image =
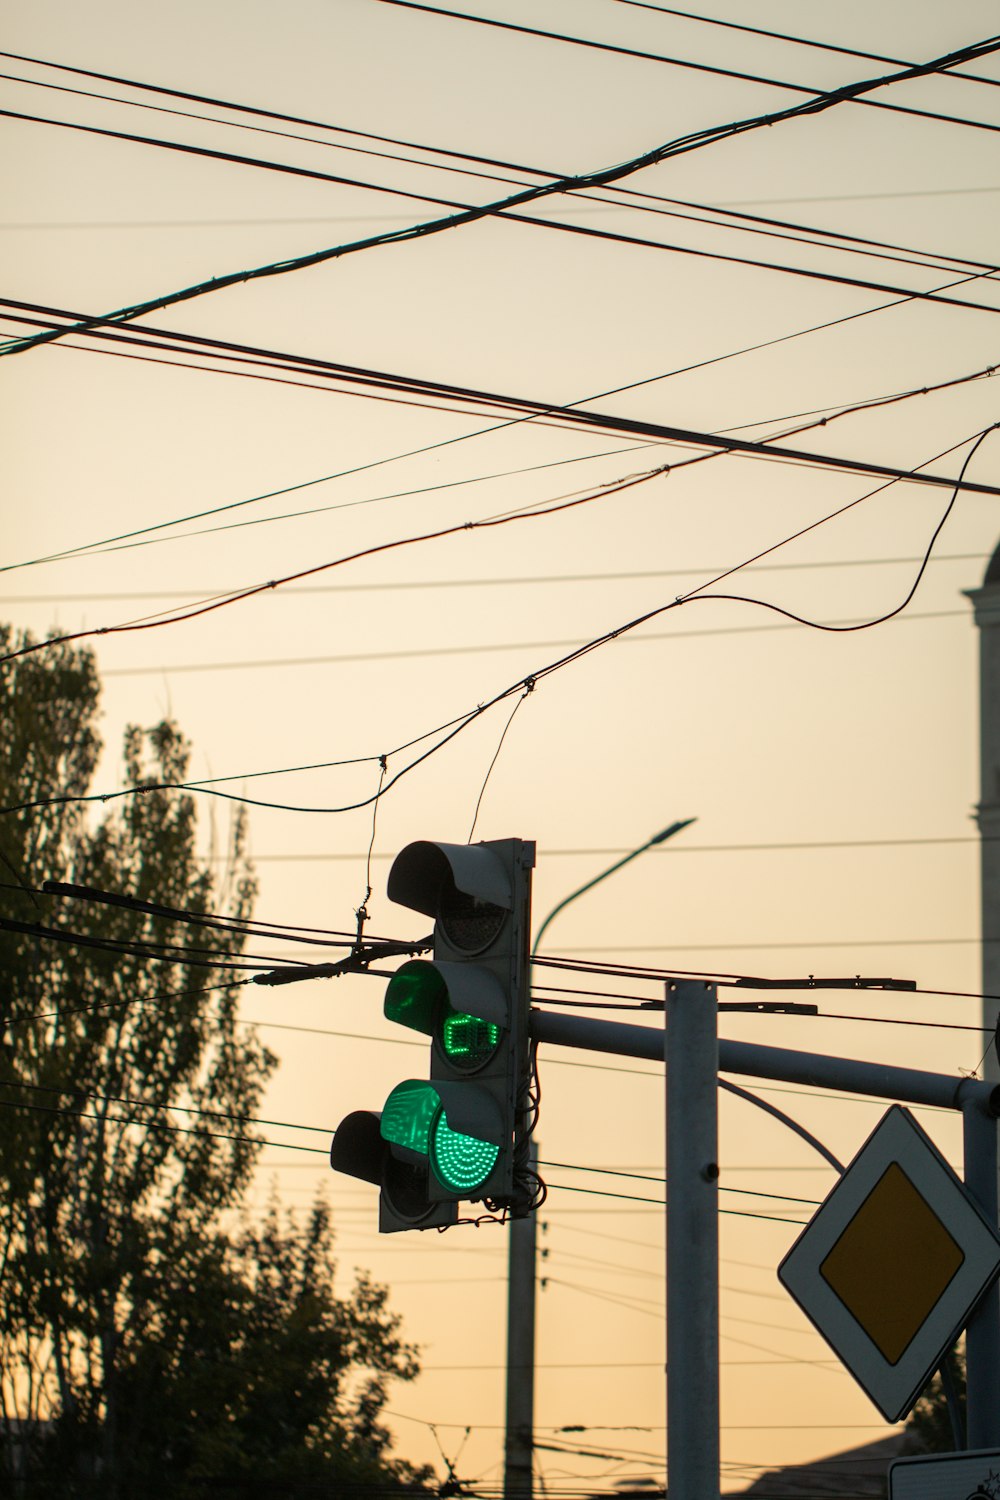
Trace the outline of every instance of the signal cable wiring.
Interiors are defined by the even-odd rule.
[[[188,999],[223,990],[235,989],[250,984],[250,979],[232,979],[216,984],[177,991],[169,991],[137,999],[102,1001],[91,1004],[76,1006],[61,1006],[57,1009],[6,1018],[3,1023],[4,1030],[37,1022],[52,1020],[59,1021],[66,1016],[95,1012],[107,1009],[124,1008],[141,1008],[164,1001]]]
[[[1000,494],[1000,487],[965,481],[963,472],[958,479],[922,473],[928,464],[934,462],[961,447],[963,440],[912,469],[900,470],[889,466],[868,464],[857,461],[785,448],[774,448],[768,443],[736,439],[720,434],[713,435],[689,432],[681,429],[662,428],[659,434],[680,442],[692,442],[718,450],[701,455],[696,459],[682,461],[666,467],[677,469],[716,456],[724,452],[799,461],[873,475],[885,475],[894,480],[904,479],[913,482],[966,490],[979,493]],[[458,530],[469,530],[548,513],[536,505],[495,516],[487,517],[477,522],[466,522],[457,527],[402,539],[354,554],[266,583],[230,592],[201,602],[212,608],[279,587],[334,567],[401,546],[429,540],[437,540]],[[198,613],[209,612],[207,608],[194,607],[183,612],[161,611],[159,615],[170,616],[164,620],[151,616],[130,625],[98,628],[88,632],[54,637],[33,646],[31,650],[45,649],[49,646],[100,634],[117,633],[124,629],[148,628],[149,622],[166,623],[189,619]],[[105,545],[105,543],[91,543],[19,564],[8,565],[3,571],[59,559]],[[839,415],[851,415],[858,410],[925,393],[923,388],[896,396],[872,399],[852,408],[845,408]],[[555,502],[539,502],[540,507],[549,504],[551,510],[573,508],[566,501],[580,503],[576,497],[583,495],[580,490],[567,497],[561,497]],[[617,482],[626,488],[664,471],[663,466],[640,475],[627,476],[624,480]],[[779,436],[786,436],[815,427],[827,426],[833,418],[824,418]],[[612,487],[616,482],[609,481],[592,492],[595,498],[613,491]],[[993,369],[987,369],[957,380],[985,378]],[[794,540],[832,517],[828,517],[797,534],[789,540]],[[252,502],[244,501],[221,507],[207,514]],[[776,547],[752,559],[753,563],[776,549]],[[146,530],[159,529],[177,522],[167,522]],[[9,654],[0,661],[13,659],[22,652]],[[871,497],[866,494],[850,504],[856,504]],[[115,540],[142,534],[134,531]],[[617,425],[619,419],[604,418],[604,422],[612,421]],[[750,564],[740,563],[734,571]],[[712,582],[718,581],[728,575],[724,573]],[[266,494],[253,499],[272,498]],[[652,424],[640,424],[645,427]]]
[[[415,0],[375,0],[380,3],[450,19],[460,20],[530,36],[642,60],[659,62],[683,69],[774,87],[818,98],[824,96],[824,91],[809,86],[713,65],[536,28],[494,18],[434,6]],[[988,130],[1000,130],[1000,125],[879,101],[862,99],[852,100],[870,107]]]
[[[372,894],[371,875],[372,854],[375,842],[379,803],[388,769],[388,757],[384,754],[379,757],[379,781],[372,807],[372,829],[366,858],[365,891],[360,904],[355,913],[357,924],[355,938],[352,951],[357,954],[361,953],[365,925],[369,918],[367,903]]]
[[[283,260],[223,275],[133,304],[58,330],[48,330],[0,344],[0,355],[22,353],[75,333],[79,334],[95,327],[129,322],[150,312],[252,280],[274,277],[387,244],[397,244],[449,230],[573,189],[606,186],[666,160],[751,131],[805,115],[818,113],[883,87],[929,75],[1000,49],[1000,38],[992,37],[914,67],[874,79],[863,80],[811,97],[802,102],[762,116],[755,116],[702,130],[661,145],[617,165],[532,186],[492,202],[401,229],[391,230]]]
[[[308,928],[233,917],[218,913],[197,911],[142,899],[127,893],[111,892],[88,885],[47,879],[40,887],[34,888],[33,894],[113,906],[198,927],[205,927],[243,937],[262,937],[270,941],[284,940],[325,947],[352,947],[351,934],[345,931]],[[24,889],[0,884],[0,889]]]
[[[471,845],[486,788],[502,749],[504,742],[519,708],[534,689],[534,682],[529,679],[526,683],[524,690],[515,701],[513,708],[502,731],[494,754],[487,769],[477,800],[468,836],[467,843]]]
[[[65,928],[18,921],[0,916],[0,931],[15,932],[46,941],[145,958],[155,962],[210,969],[272,973],[275,967],[274,961],[259,955],[236,959],[221,957],[204,958],[197,955],[215,952],[211,949],[194,947],[182,948],[177,945],[103,938],[87,934],[77,933]],[[294,965],[308,967],[306,960],[297,959],[291,961]]]

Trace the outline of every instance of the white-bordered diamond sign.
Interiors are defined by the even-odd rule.
[[[1000,1500],[1000,1450],[978,1450],[894,1460],[889,1467],[889,1500]]]
[[[964,1324],[975,1303],[1000,1270],[1000,1240],[936,1147],[905,1107],[892,1105],[777,1269],[780,1280],[889,1422],[904,1417]]]

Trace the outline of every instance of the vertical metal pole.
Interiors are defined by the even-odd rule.
[[[717,1076],[718,1072],[717,997],[715,987],[701,982],[670,982],[666,992],[666,1106],[667,1128],[666,1172],[667,1314],[667,1446],[669,1500],[719,1500],[719,1388]]]
[[[1000,546],[996,547],[980,588],[966,592],[973,604],[975,623],[979,630],[980,683],[979,698],[980,739],[980,801],[975,812],[980,834],[983,1026],[991,1030],[997,1025],[1000,1003],[988,997],[1000,995]],[[1000,1055],[991,1046],[983,1062],[983,1077],[994,1083],[1000,1082]]]
[[[995,1281],[979,1301],[966,1326],[967,1396],[966,1434],[968,1449],[1000,1448],[1000,1288]],[[996,1120],[973,1100],[963,1107],[965,1185],[992,1225],[997,1223],[998,1196],[997,1177],[998,1156]]]
[[[504,1500],[533,1500],[533,1423],[534,1401],[536,1275],[536,1212],[525,1217],[511,1220],[509,1228],[508,1313],[505,1463]],[[537,1171],[538,1147],[534,1139],[530,1147],[529,1166]]]

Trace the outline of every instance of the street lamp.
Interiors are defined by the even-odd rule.
[[[537,931],[532,948],[532,955],[537,953],[544,933],[555,917],[573,901],[653,847],[661,844],[694,822],[696,818],[689,818],[674,823],[655,835],[580,887],[557,904],[547,916]]]

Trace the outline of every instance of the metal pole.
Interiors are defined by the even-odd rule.
[[[979,630],[980,682],[979,704],[980,722],[980,800],[975,813],[981,837],[982,967],[983,1026],[991,1029],[995,1026],[1000,1006],[992,997],[1000,993],[1000,545],[989,563],[981,587],[966,592],[973,604],[975,623]],[[984,1077],[1000,1082],[1000,1059],[991,1047],[984,1064]]]
[[[508,1253],[508,1348],[505,1438],[505,1500],[533,1500],[535,1310],[537,1285],[535,1213],[526,1218],[511,1220]],[[536,932],[530,956],[534,958],[546,930],[556,916],[572,902],[653,847],[658,846],[696,820],[686,818],[667,827],[561,900],[549,913]],[[537,1168],[537,1145],[532,1145],[531,1167]]]
[[[535,1348],[536,1238],[537,1215],[533,1212],[524,1217],[511,1220],[509,1226],[508,1319],[506,1406],[505,1471],[504,1500],[533,1500],[533,1427]],[[531,1141],[529,1167],[537,1171],[538,1148],[536,1141]]]
[[[667,1381],[667,1448],[670,1500],[711,1500],[719,1495],[719,1326],[718,1304],[717,997],[715,987],[701,982],[671,982],[667,987],[665,1014],[666,1105]]]
[[[995,1280],[977,1304],[966,1326],[967,1398],[966,1444],[970,1450],[1000,1447],[1000,1290]],[[976,1099],[970,1099],[963,1108],[965,1184],[992,1226],[997,1223],[998,1194],[997,1181],[997,1121]]]
[[[1000,1113],[1000,1088],[987,1081],[943,1075],[912,1069],[722,1039],[718,1045],[720,1071],[816,1086],[840,1092],[863,1093],[873,1097],[961,1110],[975,1100],[983,1111],[996,1119]],[[663,1042],[661,1030],[650,1027],[568,1015],[532,1009],[530,1027],[532,1037],[542,1042],[663,1062]]]

